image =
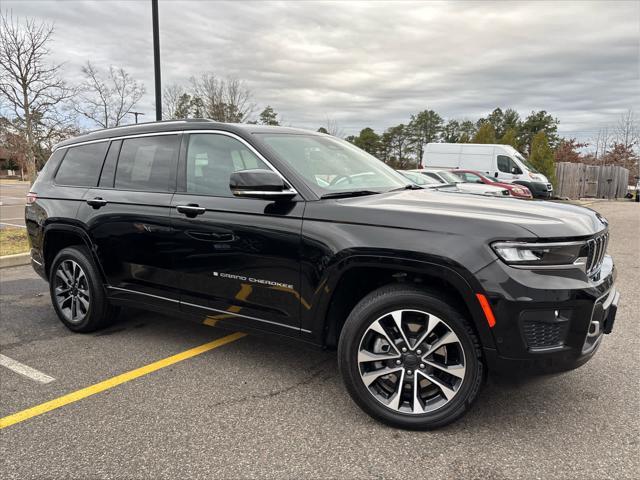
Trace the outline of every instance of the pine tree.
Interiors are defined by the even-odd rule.
[[[554,154],[550,146],[544,131],[539,131],[533,138],[531,145],[531,153],[529,157],[529,161],[537,170],[548,178],[551,183],[555,183],[555,167]]]
[[[368,127],[363,129],[357,137],[353,137],[352,143],[358,147],[374,156],[378,156],[380,148],[381,137],[372,129]]]
[[[277,126],[280,125],[277,116],[277,114],[271,106],[267,105],[264,109],[259,116],[259,123],[263,125]]]
[[[478,129],[478,130],[474,136],[472,143],[491,144],[496,144],[495,131],[493,125],[488,122],[484,122]]]
[[[508,128],[498,143],[505,145],[509,145],[518,150],[519,146],[518,135],[517,131],[513,128]]]

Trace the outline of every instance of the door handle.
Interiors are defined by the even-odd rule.
[[[98,209],[104,206],[108,203],[107,201],[100,197],[96,197],[93,199],[86,200],[86,203],[91,206],[95,209]]]
[[[193,218],[204,213],[205,213],[206,209],[196,204],[190,204],[188,205],[181,205],[176,207],[176,210],[180,213],[190,218]]]

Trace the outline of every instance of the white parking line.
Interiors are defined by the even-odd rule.
[[[16,227],[22,228],[26,228],[27,227],[23,225],[19,225],[5,222],[0,222],[1,225],[6,225]]]
[[[19,374],[38,382],[45,384],[49,383],[55,380],[54,378],[47,375],[39,371],[1,354],[0,355],[0,366],[3,366]]]

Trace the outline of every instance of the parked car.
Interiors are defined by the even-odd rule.
[[[399,173],[415,184],[420,186],[424,188],[441,188],[446,186],[442,182],[430,177],[417,172],[404,170],[397,170]],[[450,184],[451,188],[456,188],[455,185],[451,185]]]
[[[529,199],[533,197],[529,189],[523,185],[495,181],[490,178],[483,175],[479,172],[468,170],[453,170],[451,171],[467,183],[472,183],[490,185],[509,190],[511,196]]]
[[[509,196],[511,192],[507,189],[490,185],[480,185],[478,184],[465,182],[465,180],[453,173],[449,169],[429,168],[422,169],[412,170],[412,172],[416,172],[436,180],[444,184],[453,185],[457,186],[459,190],[468,193],[497,196]]]
[[[609,234],[606,220],[592,210],[573,205],[473,195],[417,187],[387,165],[345,141],[315,132],[281,127],[226,124],[203,120],[183,120],[119,127],[87,134],[58,144],[28,194],[25,216],[34,270],[48,282],[54,311],[65,326],[76,332],[92,332],[113,322],[120,307],[132,306],[232,329],[295,339],[322,348],[337,348],[338,366],[351,397],[370,416],[394,426],[413,429],[437,428],[456,420],[474,404],[488,371],[526,373],[571,370],[590,360],[613,327],[619,296],[614,285],[616,275],[612,258],[605,254]]]
[[[546,177],[539,172],[515,149],[508,145],[492,144],[428,143],[425,149],[423,161],[426,167],[445,167],[451,169],[467,169],[480,172],[501,182],[515,183],[526,186],[531,192],[535,198],[551,198],[553,194],[553,187]]]

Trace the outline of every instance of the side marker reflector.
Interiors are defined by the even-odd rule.
[[[478,300],[485,315],[488,324],[491,329],[495,326],[496,322],[495,318],[490,305],[485,295],[478,293],[476,296]]]

